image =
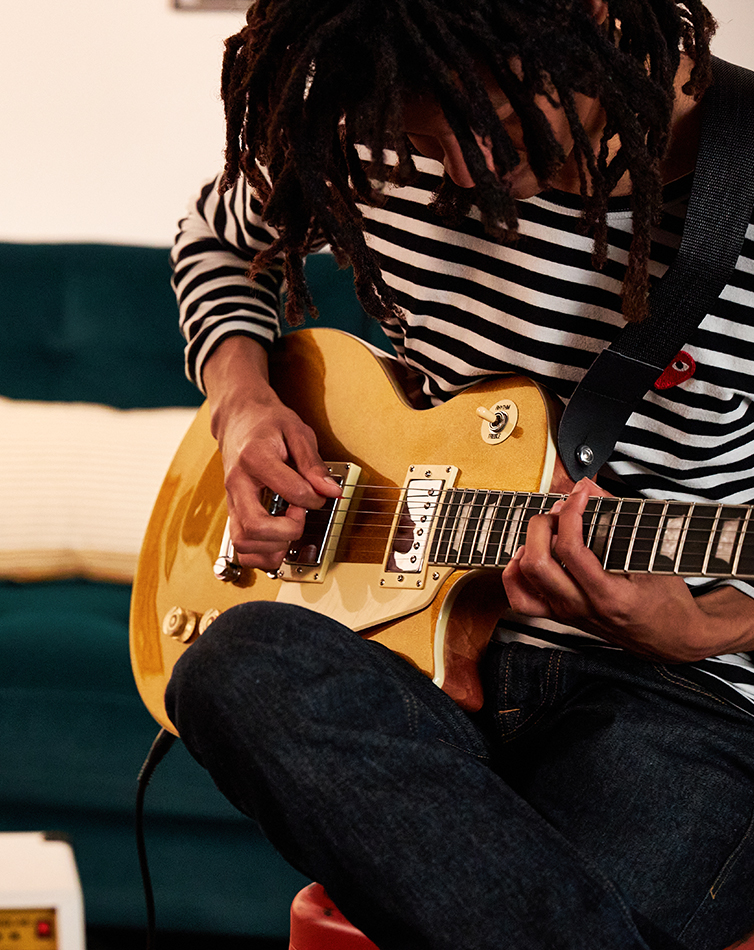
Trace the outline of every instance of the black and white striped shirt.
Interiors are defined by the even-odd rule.
[[[592,240],[578,232],[582,201],[575,195],[551,191],[519,203],[521,239],[507,247],[488,239],[475,208],[458,228],[444,226],[427,206],[440,181],[442,167],[430,159],[416,158],[420,178],[409,187],[385,186],[386,202],[379,207],[362,207],[368,243],[378,254],[385,280],[396,292],[403,315],[382,325],[400,358],[423,376],[426,395],[436,404],[485,377],[511,371],[533,378],[566,402],[595,357],[621,331],[620,295],[632,232],[630,198],[611,198],[609,209],[609,248],[606,266],[598,273],[591,264]],[[754,225],[750,228],[733,279],[683,350],[695,361],[694,375],[677,386],[649,391],[625,428],[608,466],[633,494],[652,499],[749,504],[754,500]],[[224,336],[244,332],[269,345],[277,336],[283,271],[273,268],[252,285],[245,276],[249,257],[273,240],[247,184],[241,181],[220,199],[214,183],[207,185],[181,228],[174,251],[174,281],[179,301],[189,377],[200,385],[203,364]],[[693,672],[709,688],[754,712],[754,661],[746,653],[705,660]],[[654,233],[651,274],[656,279],[665,273],[679,245],[691,183],[690,177],[666,186],[663,218]],[[502,636],[569,648],[596,642],[558,624],[511,617]],[[754,584],[732,579],[725,582],[754,598]],[[704,589],[707,582],[690,580],[692,588]]]

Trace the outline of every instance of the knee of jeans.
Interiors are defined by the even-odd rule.
[[[305,648],[308,641],[322,642],[324,634],[319,628],[332,623],[329,619],[297,606],[272,602],[260,601],[239,604],[222,612],[201,637],[184,653],[184,657],[202,663],[204,667],[216,663],[232,669],[237,659],[271,648],[277,648],[293,650]]]
[[[293,689],[312,658],[325,656],[336,640],[354,636],[346,628],[325,617],[300,607],[272,602],[250,602],[235,606],[222,613],[207,629],[205,633],[186,650],[175,665],[166,692],[166,707],[172,722],[179,701],[183,711],[209,709],[215,697],[222,693],[227,699],[235,693],[233,687],[253,673],[256,695],[264,695],[268,686],[278,692],[286,692],[286,679]]]
[[[249,659],[265,640],[274,638],[271,620],[275,612],[267,609],[278,605],[261,603],[245,603],[226,610],[208,627],[204,634],[186,649],[176,663],[169,680],[165,698],[167,712],[174,724],[176,707],[180,703],[183,709],[202,708],[207,700],[217,693],[218,687],[226,687],[232,683],[235,673],[248,666]]]

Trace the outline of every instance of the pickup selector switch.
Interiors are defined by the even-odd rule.
[[[504,442],[514,431],[518,423],[518,408],[515,402],[508,400],[503,400],[488,408],[480,406],[476,411],[477,415],[482,419],[481,436],[486,443],[494,445]]]

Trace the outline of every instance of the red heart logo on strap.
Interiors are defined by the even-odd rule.
[[[658,390],[665,390],[678,385],[693,377],[696,369],[696,363],[692,356],[686,351],[680,351],[671,363],[655,383],[654,388]]]

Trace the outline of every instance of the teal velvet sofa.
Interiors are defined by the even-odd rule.
[[[105,413],[104,431],[133,459],[118,432],[138,430],[142,419],[157,419],[166,407],[196,407],[202,398],[185,379],[166,249],[107,245],[0,245],[0,409],[17,419],[17,430],[0,428],[0,452],[21,470],[0,480],[0,695],[0,831],[55,830],[70,835],[82,883],[88,925],[143,928],[145,909],[133,829],[136,777],[158,728],[142,705],[131,675],[128,646],[129,568],[107,569],[107,554],[80,561],[70,549],[48,556],[44,548],[54,520],[66,509],[68,486],[81,477],[84,508],[102,488],[100,436],[87,413]],[[276,855],[251,822],[233,810],[178,742],[154,774],[146,799],[146,838],[160,929],[277,937],[287,934],[290,900],[305,882]],[[315,255],[306,266],[323,325],[346,327],[384,348],[383,332],[363,314],[353,294],[350,277],[326,254]],[[81,447],[74,446],[66,428],[71,412],[82,420]],[[9,549],[12,520],[27,547],[26,559]],[[106,499],[100,522],[120,510],[117,491]],[[47,498],[30,506],[27,527],[23,507],[33,491]],[[67,476],[60,475],[60,460],[67,450],[73,456]],[[36,547],[27,541],[31,532],[41,537]]]

